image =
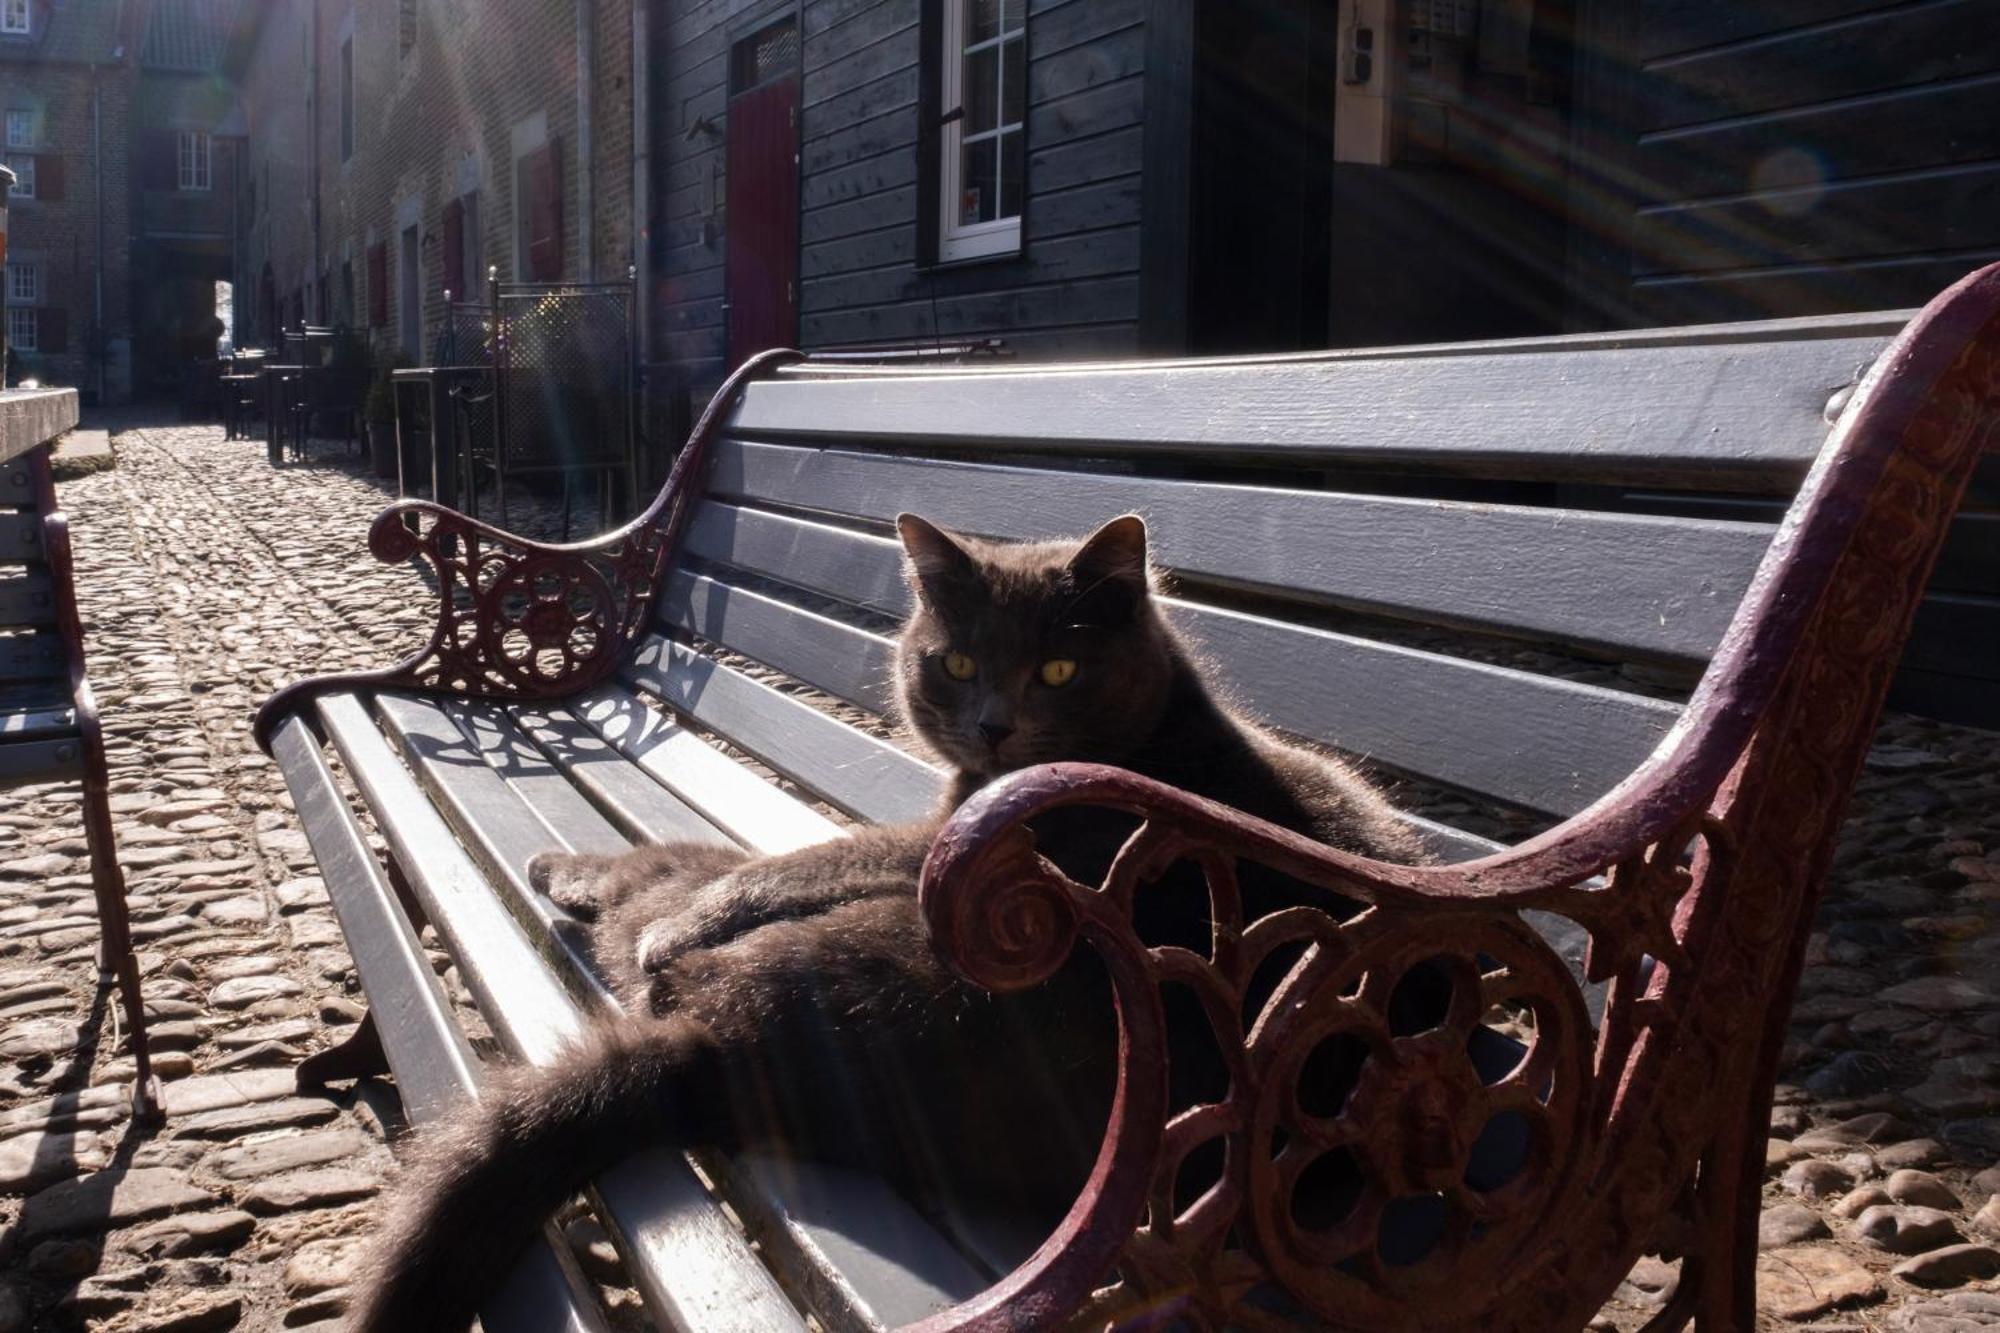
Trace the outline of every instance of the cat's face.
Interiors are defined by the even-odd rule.
[[[1144,523],[1134,515],[1116,519],[1085,539],[1015,544],[996,543],[950,534],[911,514],[897,519],[918,604],[898,647],[899,688],[906,719],[938,757],[982,778],[1040,763],[1068,760],[1118,762],[1153,731],[1163,709],[1173,670],[1172,641],[1152,602]]]

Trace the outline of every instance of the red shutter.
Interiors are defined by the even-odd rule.
[[[52,153],[38,154],[36,161],[36,193],[38,198],[50,202],[62,202],[65,196],[65,187],[64,159],[61,155]]]
[[[386,243],[378,243],[369,247],[367,253],[367,273],[369,312],[370,327],[382,327],[388,323],[388,291],[386,249]]]
[[[60,306],[48,306],[40,308],[37,318],[38,350],[43,353],[59,354],[67,351],[67,309]]]
[[[457,300],[467,299],[465,266],[463,261],[464,207],[461,200],[453,199],[444,206],[442,217],[443,240],[441,288],[451,291]]]
[[[528,262],[530,280],[540,282],[561,281],[564,254],[563,209],[563,182],[559,141],[553,139],[527,157],[529,230]]]

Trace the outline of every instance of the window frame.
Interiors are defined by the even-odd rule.
[[[1026,199],[1026,63],[1027,4],[1021,0],[1020,28],[1009,30],[1006,26],[1007,0],[995,0],[1000,16],[995,36],[977,44],[977,51],[997,49],[995,127],[989,131],[978,131],[974,139],[989,138],[996,144],[996,168],[1009,134],[1021,136],[1023,174],[1020,212],[969,225],[958,221],[963,195],[965,129],[963,77],[968,49],[965,41],[967,12],[973,0],[941,0],[936,55],[938,62],[938,106],[941,118],[956,109],[962,112],[939,124],[936,211],[936,261],[942,264],[1011,257],[1021,253]],[[1021,120],[1011,123],[1004,120],[1008,68],[1004,49],[1015,38],[1020,40],[1022,89]]]
[[[33,12],[32,0],[0,0],[0,36],[32,36]]]
[[[38,197],[37,180],[37,159],[34,153],[6,153],[3,159],[7,167],[14,171],[16,178],[10,197],[14,201],[34,200]]]
[[[212,138],[206,130],[179,130],[176,139],[176,189],[180,192],[206,193],[213,189],[212,164]]]
[[[5,132],[6,136],[4,148],[11,150],[32,151],[37,147],[36,114],[32,108],[9,108],[6,112]],[[15,130],[17,124],[25,125],[25,129],[17,138]]]
[[[13,306],[36,306],[41,304],[42,297],[39,264],[31,261],[10,261],[5,266],[6,286],[4,296],[5,305]]]
[[[11,305],[6,306],[7,344],[10,349],[26,352],[39,352],[39,306]]]

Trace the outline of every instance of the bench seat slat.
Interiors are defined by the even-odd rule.
[[[57,623],[53,585],[47,574],[39,569],[31,569],[8,577],[0,577],[0,626],[46,626]]]
[[[707,744],[697,734],[649,708],[622,688],[605,687],[581,697],[572,704],[578,716],[619,751],[701,812],[738,843],[754,851],[773,854],[819,843],[840,836],[839,825],[760,779]],[[654,640],[641,650],[641,658],[653,647]]]
[[[1595,481],[1676,479],[1750,490],[1797,481],[1827,436],[1824,407],[1833,392],[1855,381],[1888,342],[1878,334],[1846,338],[1687,343],[1640,349],[1601,346],[1536,356],[1494,353],[1162,367],[1123,365],[998,375],[942,371],[763,380],[749,384],[730,426],[742,436],[799,443],[905,440],[928,447],[1103,454],[1197,454],[1212,461],[1274,459],[1414,468],[1470,475],[1573,477]]]
[[[529,941],[355,696],[334,696],[319,702],[320,717],[371,809],[397,812],[382,823],[397,860],[406,870],[432,924],[445,941],[487,1021],[506,1050],[533,1063],[546,1063],[581,1032],[584,1015]],[[804,1324],[766,1270],[705,1195],[685,1161],[672,1153],[648,1154],[646,1178],[688,1177],[685,1189],[615,1187],[603,1200],[607,1222],[622,1236],[621,1250],[653,1256],[654,1262],[635,1269],[635,1277],[657,1288],[651,1273],[673,1272],[676,1292],[659,1294],[715,1317],[700,1328],[752,1333],[762,1329],[803,1330]]]
[[[455,700],[443,702],[441,711],[455,723],[488,766],[498,772],[546,826],[577,852],[615,854],[628,850],[631,840],[572,783],[567,772],[547,755],[515,717],[493,704]]]
[[[891,823],[920,819],[933,812],[945,782],[939,770],[893,745],[854,728],[827,713],[657,634],[643,643],[627,670],[627,677],[698,723],[839,809],[870,822]]]
[[[620,832],[633,842],[693,841],[731,843],[731,839],[715,825],[632,762],[583,721],[564,708],[547,705],[525,705],[510,710],[514,719],[576,788],[585,793]]]
[[[1552,813],[1573,814],[1629,773],[1650,752],[1678,714],[1675,706],[1609,690],[1168,599],[1168,616],[1206,648],[1255,715],[1286,730],[1331,744],[1393,769]],[[893,645],[888,638],[790,605],[777,597],[683,570],[671,579],[661,605],[668,622],[729,647],[819,688],[879,713],[887,706]],[[855,533],[856,549],[893,562],[895,543]]]
[[[902,508],[976,535],[1016,539],[1085,532],[1122,512],[1140,511],[1151,521],[1153,558],[1179,575],[1322,603],[1673,658],[1704,659],[1713,651],[1774,532],[1769,524],[1304,491],[969,463],[733,441],[720,447],[710,494],[887,523]],[[838,559],[841,529],[713,501],[696,513],[686,542],[693,554],[791,580],[794,572]],[[904,590],[899,576],[882,585],[857,577],[844,601],[902,615]]]

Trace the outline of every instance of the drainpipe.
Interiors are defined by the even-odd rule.
[[[631,178],[630,262],[635,274],[640,365],[650,362],[650,180],[649,176],[650,140],[648,57],[648,0],[635,0],[632,6],[631,71],[630,85],[633,108]]]
[[[0,275],[4,275],[7,247],[9,194],[16,180],[13,171],[0,162]],[[6,320],[0,317],[0,392],[6,389]]]
[[[101,69],[93,62],[92,67],[92,141],[95,262],[93,277],[93,308],[92,357],[94,362],[96,397],[100,408],[106,401],[106,363],[108,346],[104,324],[104,234],[103,167],[101,148]]]
[[[577,106],[578,207],[582,246],[581,254],[583,277],[586,282],[596,282],[597,274],[594,223],[593,96],[595,76],[594,0],[575,0]]]
[[[314,2],[310,7],[310,35],[308,71],[309,199],[311,256],[301,302],[301,311],[317,303],[316,277],[320,270],[321,240],[320,119],[320,5]],[[323,312],[315,312],[323,321]]]

